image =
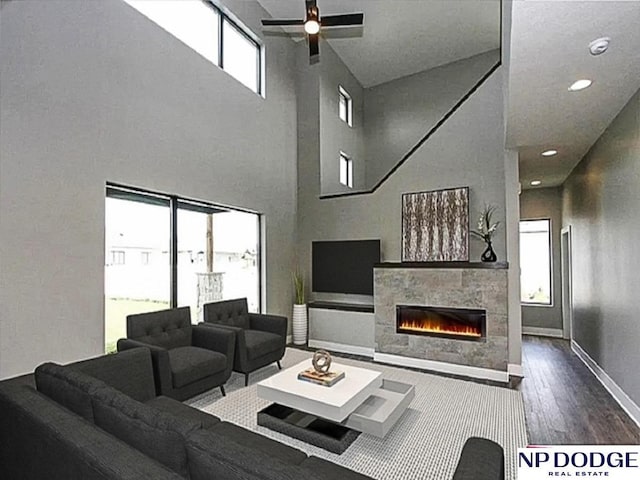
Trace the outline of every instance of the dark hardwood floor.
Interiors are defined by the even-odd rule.
[[[539,445],[562,444],[640,444],[640,429],[571,350],[569,341],[542,337],[523,336],[523,358],[524,378],[517,387],[523,394],[526,419],[530,443]]]

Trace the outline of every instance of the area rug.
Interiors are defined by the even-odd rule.
[[[379,371],[387,378],[415,385],[415,397],[407,410],[384,439],[362,433],[343,454],[337,455],[257,425],[257,412],[271,403],[257,397],[255,383],[278,372],[276,365],[264,368],[250,375],[250,385],[244,388],[244,376],[234,373],[226,386],[227,396],[222,398],[218,388],[191,399],[188,404],[226,420],[302,450],[308,454],[324,458],[374,478],[382,480],[447,480],[452,478],[464,443],[471,436],[488,438],[503,446],[506,460],[506,480],[516,480],[516,449],[527,445],[527,438],[522,397],[519,391],[366,362],[334,357],[334,361]],[[311,357],[311,352],[288,348],[281,364],[285,369]]]

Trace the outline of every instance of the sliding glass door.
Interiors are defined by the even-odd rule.
[[[147,195],[134,195],[118,192],[119,194],[106,197],[105,209],[105,352],[115,352],[117,339],[126,337],[126,315],[168,308],[170,303],[170,247],[169,243],[170,221],[169,201],[165,198]]]
[[[202,321],[202,306],[208,302],[237,298],[247,298],[249,311],[260,312],[260,218],[258,214],[187,199],[118,186],[108,185],[107,190],[106,209],[105,284],[105,351],[114,351],[117,339],[126,336],[126,315],[179,306],[190,306],[193,324]]]
[[[205,303],[235,298],[247,298],[250,311],[259,312],[259,216],[255,214],[225,209],[196,202],[190,202],[179,200],[178,205],[177,225],[178,235],[178,306],[191,306],[192,321],[196,323],[203,320],[202,308]]]

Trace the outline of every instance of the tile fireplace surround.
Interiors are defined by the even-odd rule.
[[[443,368],[453,373],[457,371],[456,366],[471,367],[466,369],[466,373],[474,377],[473,370],[482,369],[497,372],[492,376],[496,379],[506,377],[508,364],[507,263],[481,264],[457,262],[436,264],[432,263],[418,264],[391,263],[379,264],[374,270],[375,356],[376,360],[402,364],[413,366],[420,366],[420,361],[439,362],[443,365],[451,365],[451,369]],[[486,338],[481,342],[475,342],[402,333],[396,333],[396,305],[409,305],[435,307],[447,307],[486,310]],[[465,375],[465,368],[461,368],[459,373]]]

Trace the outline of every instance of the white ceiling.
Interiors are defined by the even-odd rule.
[[[362,37],[337,39],[333,38],[327,41],[364,87],[369,87],[498,48],[500,43],[500,0],[317,0],[321,15],[357,12],[364,12],[364,27]],[[274,18],[304,18],[305,12],[304,0],[258,0]]]
[[[510,65],[509,69],[510,81],[507,132],[507,142],[510,147],[518,147],[520,158],[520,177],[523,188],[529,188],[531,180],[538,179],[542,181],[541,187],[560,185],[640,86],[640,1],[515,0],[513,4]],[[587,47],[591,41],[604,35],[612,38],[609,51],[598,57],[591,56]],[[593,80],[593,86],[579,92],[568,92],[568,86],[581,77]],[[557,156],[545,158],[539,154],[550,147],[559,151]]]

